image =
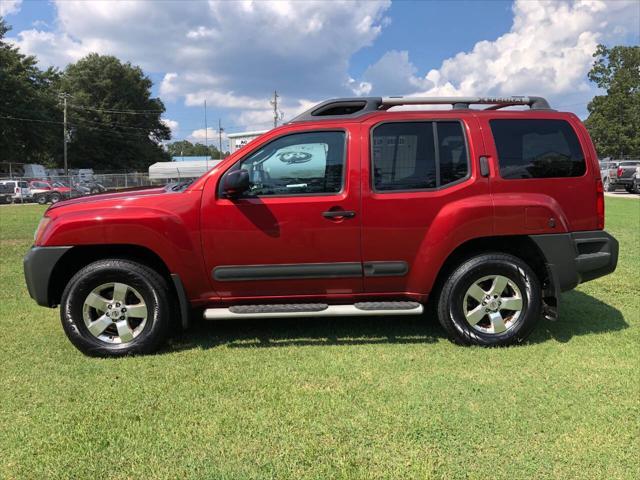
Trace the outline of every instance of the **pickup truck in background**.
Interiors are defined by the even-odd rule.
[[[608,175],[603,179],[605,191],[612,192],[619,188],[623,188],[630,193],[640,193],[640,160],[624,160],[626,161],[612,162],[608,165]]]
[[[61,200],[71,198],[72,189],[60,182],[50,182],[42,180],[32,180],[29,184],[34,202],[41,204],[51,203],[54,204]]]

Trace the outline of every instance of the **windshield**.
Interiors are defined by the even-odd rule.
[[[183,191],[190,185],[194,182],[194,179],[187,179],[189,180],[185,180],[177,182],[167,184],[164,189],[166,191]]]

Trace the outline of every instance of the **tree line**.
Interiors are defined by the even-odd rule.
[[[6,41],[5,37],[10,28],[0,16],[0,162],[39,163],[49,167],[61,167],[63,163],[63,122],[62,95],[67,94],[68,154],[70,168],[92,168],[97,170],[145,169],[156,161],[169,161],[172,156],[208,155],[218,159],[220,154],[215,146],[208,146],[184,140],[164,145],[171,137],[171,131],[161,120],[165,107],[161,99],[152,97],[152,80],[138,67],[115,57],[92,53],[63,69],[39,68],[35,57],[22,54],[19,49]],[[595,61],[587,77],[607,94],[594,97],[588,105],[589,115],[585,122],[601,157],[640,156],[640,46],[616,46],[610,49],[600,44],[594,54]]]

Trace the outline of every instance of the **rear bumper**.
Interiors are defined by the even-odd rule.
[[[634,183],[635,179],[634,177],[631,177],[627,178],[617,178],[613,179],[610,181],[611,185],[618,186],[632,186]]]
[[[531,239],[536,243],[545,257],[548,270],[556,292],[571,290],[581,283],[609,274],[615,270],[617,263],[619,246],[617,240],[605,231],[583,231],[563,234],[532,235]]]
[[[50,303],[49,290],[50,278],[55,266],[61,257],[72,247],[68,246],[61,246],[59,247],[32,247],[25,256],[23,262],[25,278],[26,284],[30,295],[39,305],[49,307],[56,306]]]

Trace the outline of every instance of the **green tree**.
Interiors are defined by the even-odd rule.
[[[204,156],[208,155],[213,159],[219,159],[219,149],[212,145],[207,147],[206,145],[199,143],[194,144],[186,140],[182,140],[171,143],[167,145],[167,152],[171,157],[192,156]]]
[[[73,167],[91,168],[101,170],[144,169],[154,162],[168,160],[168,156],[161,146],[161,141],[170,139],[170,129],[160,120],[165,108],[160,98],[152,98],[151,93],[152,82],[139,67],[124,63],[112,56],[90,54],[66,68],[60,81],[60,90],[70,95],[68,102],[68,120],[72,134],[69,146],[69,165]]]
[[[51,166],[62,162],[62,113],[58,106],[56,93],[61,74],[55,69],[43,71],[37,67],[37,61],[35,57],[21,54],[18,49],[3,40],[10,28],[0,16],[0,162],[41,163]]]
[[[587,77],[600,88],[606,90],[606,95],[594,97],[588,106],[589,116],[585,122],[600,156],[617,158],[627,156],[640,157],[640,46],[617,46],[610,48],[599,44],[594,54],[595,62]]]

